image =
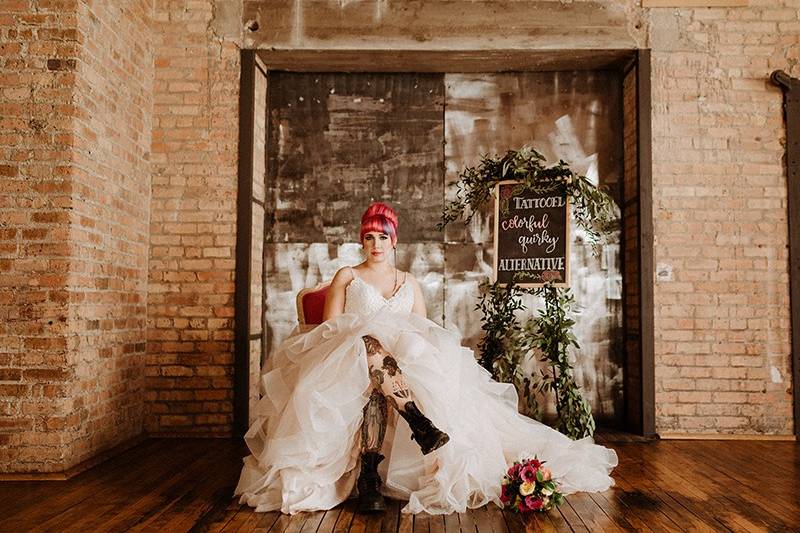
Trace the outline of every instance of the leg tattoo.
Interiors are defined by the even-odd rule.
[[[417,441],[423,454],[428,454],[449,442],[449,436],[440,430],[421,412],[416,404],[415,399],[394,357],[383,348],[378,340],[370,336],[364,336],[368,365],[374,388],[368,406],[372,405],[372,399],[381,394],[398,412],[408,423],[412,433],[412,439]],[[377,441],[374,434],[370,434],[368,421],[371,417],[365,408],[363,440],[366,446],[374,446]],[[380,442],[382,442],[383,436],[379,427]],[[386,403],[381,404],[385,414]]]
[[[384,349],[378,340],[370,336],[363,337],[367,353],[368,364],[374,387],[380,390],[396,410],[403,411],[406,403],[414,400],[414,396],[410,390],[406,381],[393,356]]]
[[[362,439],[363,451],[368,452],[379,452],[382,446],[386,432],[388,412],[387,409],[387,401],[379,390],[373,389],[368,402],[363,408]]]

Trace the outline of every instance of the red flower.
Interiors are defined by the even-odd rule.
[[[502,485],[500,499],[505,504],[512,500],[511,499],[510,490],[508,485]]]
[[[542,499],[539,497],[527,496],[525,499],[525,504],[528,509],[532,511],[540,510],[543,505]]]
[[[525,482],[532,483],[536,481],[536,476],[538,465],[534,466],[532,464],[527,466],[523,467],[520,473],[521,479]]]
[[[522,467],[523,466],[519,463],[515,463],[509,468],[508,472],[508,476],[513,479],[518,475]]]
[[[527,512],[528,510],[524,500],[520,500],[519,504],[518,505],[518,510],[521,512]]]
[[[546,270],[541,273],[541,279],[546,282],[549,281],[557,281],[562,279],[560,272],[555,270]]]

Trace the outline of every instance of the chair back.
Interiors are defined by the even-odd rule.
[[[304,288],[298,293],[296,301],[298,320],[301,327],[306,326],[315,326],[323,322],[323,316],[325,301],[329,286],[329,282],[323,282],[312,288]]]

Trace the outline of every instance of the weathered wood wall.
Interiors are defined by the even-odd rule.
[[[271,73],[269,84],[269,149],[266,246],[268,356],[296,323],[294,297],[300,289],[330,278],[340,266],[361,262],[357,241],[360,215],[371,200],[385,200],[396,207],[400,220],[398,264],[421,278],[431,319],[460,332],[467,346],[475,347],[481,335],[480,316],[475,310],[479,283],[491,274],[491,210],[476,216],[471,226],[452,225],[445,234],[436,230],[448,184],[453,184],[463,166],[476,164],[481,154],[502,152],[511,147],[531,144],[553,161],[563,159],[604,186],[618,199],[622,173],[621,80],[613,71],[578,71],[494,74],[369,74]],[[621,278],[617,234],[600,257],[592,257],[580,231],[572,230],[573,289],[583,309],[576,328],[583,349],[576,356],[576,373],[599,419],[616,425],[622,409]],[[530,300],[529,307],[534,310],[540,303]]]
[[[444,91],[443,75],[361,74],[299,74],[275,73],[270,75],[269,90],[269,159],[267,183],[266,275],[267,356],[296,323],[295,296],[300,289],[331,278],[338,268],[363,261],[358,242],[361,215],[371,201],[386,201],[397,209],[399,220],[398,266],[420,277],[428,300],[430,318],[442,318],[443,262],[441,235],[435,228],[441,204],[444,177],[442,172]]]

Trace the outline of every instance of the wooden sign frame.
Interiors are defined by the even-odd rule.
[[[500,187],[505,185],[522,183],[516,180],[504,180],[495,183],[494,194],[495,199],[494,206],[493,259],[493,269],[491,279],[493,283],[496,283],[498,278],[499,240],[500,200]],[[553,283],[553,287],[570,287],[570,280],[571,228],[570,204],[568,195],[566,195],[565,241],[565,279],[560,282]],[[524,288],[538,288],[543,287],[546,283],[522,282],[515,285]]]

